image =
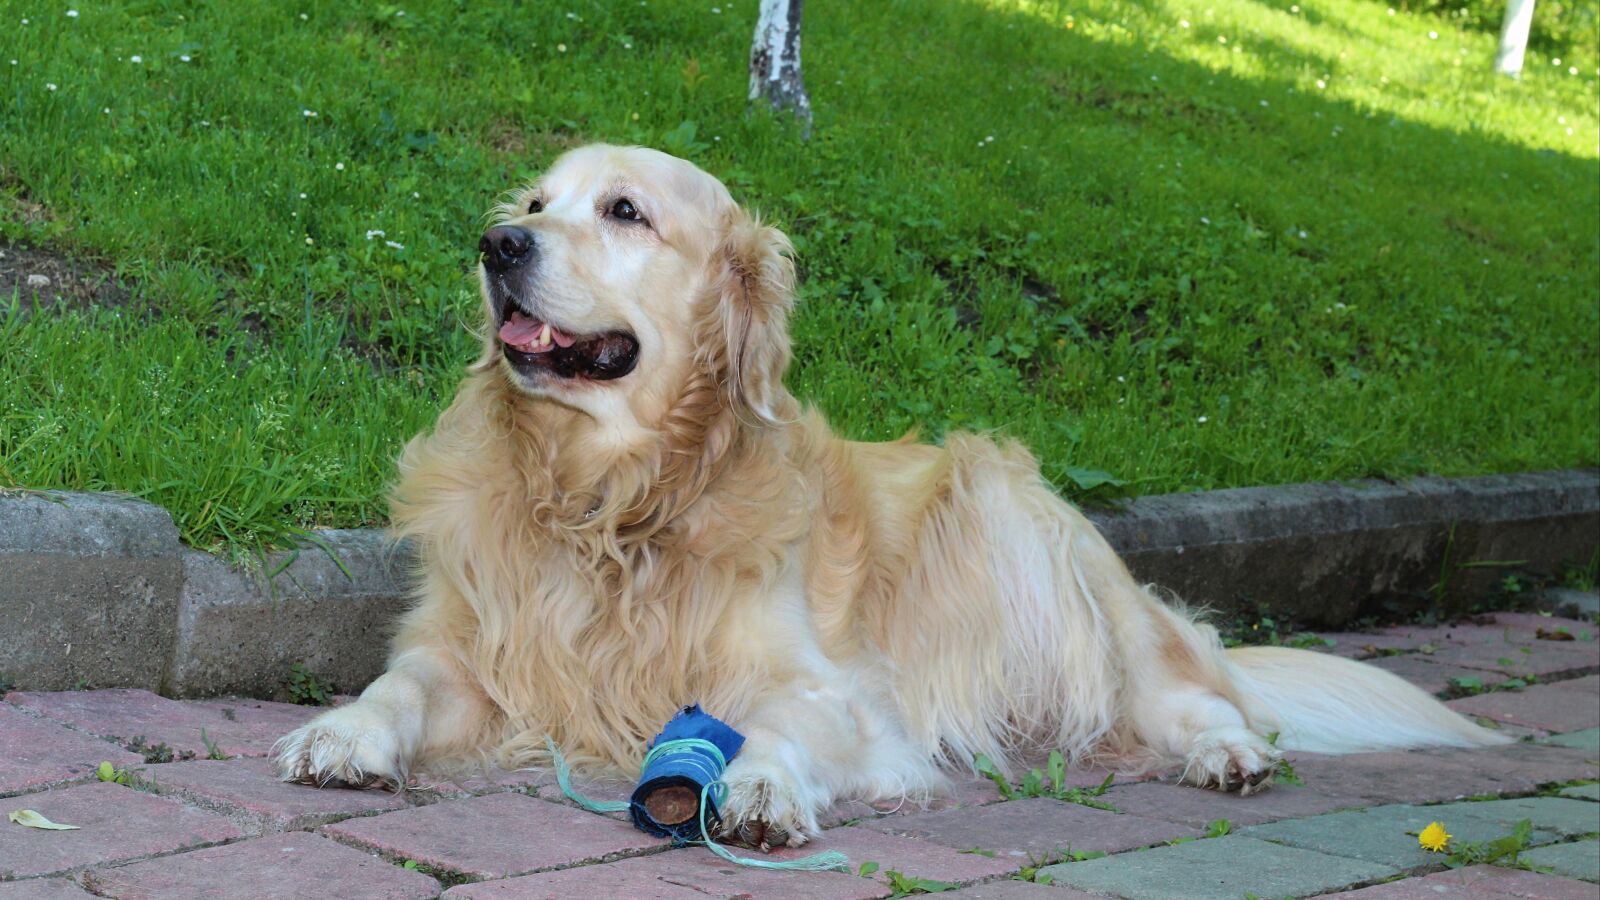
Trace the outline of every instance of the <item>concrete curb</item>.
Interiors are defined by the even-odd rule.
[[[63,493],[0,497],[0,678],[30,690],[61,690],[78,686],[146,688],[174,696],[273,693],[298,661],[344,690],[356,690],[383,670],[389,629],[406,602],[408,553],[388,546],[377,529],[319,532],[321,544],[270,555],[260,572],[241,571],[208,554],[181,546],[169,514],[143,501],[107,495]],[[1321,628],[1337,628],[1382,605],[1419,607],[1443,572],[1459,592],[1483,591],[1504,576],[1503,568],[1462,566],[1487,560],[1515,560],[1521,570],[1557,574],[1566,565],[1587,564],[1600,549],[1600,470],[1584,469],[1473,478],[1293,485],[1147,497],[1089,515],[1141,579],[1174,591],[1188,602],[1252,614],[1261,611]]]
[[[1249,612],[1260,606],[1283,618],[1322,628],[1344,626],[1362,612],[1389,606],[1419,608],[1429,589],[1447,575],[1450,587],[1469,596],[1484,592],[1506,575],[1505,567],[1461,567],[1486,561],[1517,561],[1521,570],[1558,575],[1563,566],[1589,564],[1600,547],[1600,470],[1585,469],[1454,479],[1424,477],[1401,482],[1318,483],[1143,497],[1115,511],[1089,514],[1139,578],[1174,591],[1189,602]]]

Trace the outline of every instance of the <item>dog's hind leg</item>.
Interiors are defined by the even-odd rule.
[[[1274,723],[1251,718],[1261,710],[1249,704],[1239,690],[1214,629],[1191,620],[1183,611],[1171,608],[1135,582],[1123,563],[1097,532],[1080,532],[1073,541],[1071,564],[1074,581],[1111,619],[1121,675],[1121,703],[1118,732],[1134,746],[1121,748],[1155,763],[1181,764],[1183,780],[1197,786],[1249,794],[1269,787],[1282,755],[1266,737]]]

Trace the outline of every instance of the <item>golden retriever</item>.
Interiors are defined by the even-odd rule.
[[[1282,747],[1330,752],[1504,742],[1388,672],[1332,656],[1282,648],[1221,648],[1214,630],[1139,586],[1092,524],[1051,490],[1023,446],[974,434],[949,434],[941,446],[843,441],[784,388],[794,287],[788,239],[742,210],[719,181],[687,162],[647,149],[595,145],[571,151],[505,206],[480,243],[484,349],[434,428],[404,448],[392,500],[393,532],[413,541],[421,559],[415,606],[402,618],[388,669],[354,703],[328,711],[280,741],[275,758],[283,779],[325,785],[404,784],[412,769],[487,754],[509,767],[547,761],[546,735],[580,766],[636,774],[648,740],[679,708],[697,701],[747,735],[747,743],[725,772],[727,830],[758,846],[801,843],[818,832],[817,815],[838,798],[923,797],[946,784],[941,771],[985,754],[1003,766],[1044,747],[1129,767],[1173,766],[1193,785],[1248,792],[1269,784]]]

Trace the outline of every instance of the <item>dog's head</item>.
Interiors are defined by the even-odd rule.
[[[495,224],[481,236],[479,270],[488,323],[481,369],[498,369],[518,393],[577,409],[608,431],[622,435],[656,430],[684,403],[684,392],[697,383],[713,389],[718,407],[745,422],[772,424],[792,414],[793,403],[781,384],[789,356],[786,319],[794,294],[788,239],[743,212],[720,182],[688,162],[649,149],[591,145],[563,154],[544,175],[499,209]]]

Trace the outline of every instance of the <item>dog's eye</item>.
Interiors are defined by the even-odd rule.
[[[628,221],[638,221],[642,218],[633,203],[628,198],[621,198],[615,202],[610,211],[611,215],[621,220]]]
[[[527,211],[531,214],[542,212],[544,206],[541,200],[535,199],[531,201]]]

